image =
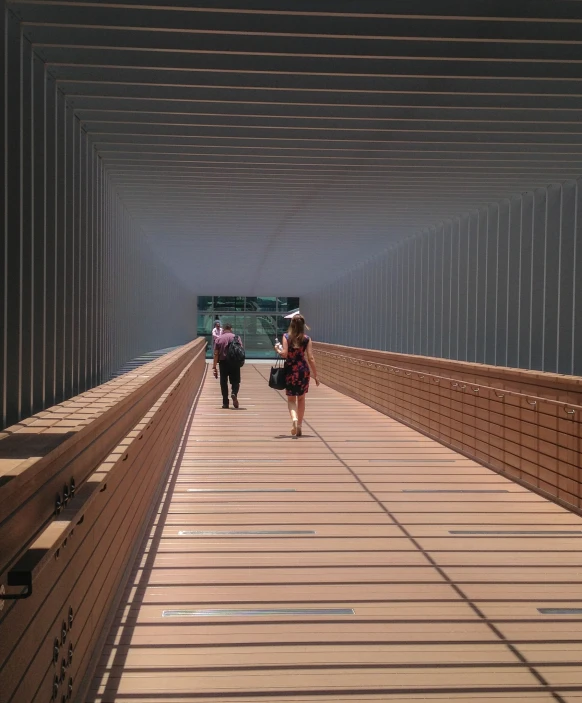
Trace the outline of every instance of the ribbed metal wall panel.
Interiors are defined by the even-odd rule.
[[[325,342],[569,374],[582,375],[582,253],[580,205],[582,180],[560,183],[521,194],[435,225],[399,244],[394,245],[376,259],[358,267],[324,289],[302,297],[302,307],[316,339]]]
[[[19,21],[0,3],[2,53],[0,126],[2,158],[0,193],[0,427],[4,427],[102,382],[124,363],[142,353],[183,343],[195,337],[196,299],[154,257],[146,239],[119,198],[102,163],[73,110],[24,35]]]

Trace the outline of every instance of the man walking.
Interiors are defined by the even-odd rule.
[[[235,336],[232,331],[232,325],[227,323],[224,326],[222,334],[215,339],[213,364],[213,372],[216,379],[218,377],[217,364],[220,371],[220,383],[223,401],[222,409],[229,409],[228,382],[230,382],[232,389],[232,399],[234,408],[238,410],[239,404],[237,396],[239,391],[241,374],[239,364],[229,358],[229,345],[235,340]],[[242,346],[242,342],[238,336],[237,340]]]

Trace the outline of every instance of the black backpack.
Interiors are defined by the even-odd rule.
[[[245,362],[245,351],[242,345],[240,338],[235,335],[233,339],[229,344],[227,350],[226,357],[228,362],[234,366],[242,367]]]

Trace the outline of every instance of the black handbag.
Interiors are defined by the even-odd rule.
[[[273,367],[271,367],[269,379],[269,387],[278,390],[285,390],[286,386],[286,374],[285,369],[280,359],[277,359],[276,365]]]

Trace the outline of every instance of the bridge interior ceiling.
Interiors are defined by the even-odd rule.
[[[150,5],[136,0],[100,2],[44,0],[9,2],[36,54],[42,58],[93,143],[119,195],[157,252],[181,279],[205,294],[307,294],[393,243],[442,220],[515,194],[578,177],[582,170],[582,3],[563,0],[379,0],[158,0]]]

